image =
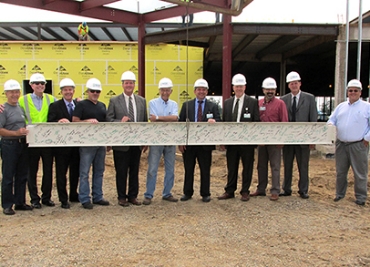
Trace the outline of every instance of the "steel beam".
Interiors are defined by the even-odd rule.
[[[318,37],[314,37],[308,41],[301,45],[294,47],[296,48],[290,49],[284,53],[283,54],[283,59],[287,59],[299,54],[303,52],[319,45],[326,42],[335,41],[335,39],[338,37],[334,36],[316,36]]]
[[[61,36],[53,31],[49,28],[47,27],[43,27],[42,29],[51,35],[58,40],[61,40],[65,41],[65,39]]]
[[[295,35],[290,35],[286,36],[282,36],[278,38],[278,39],[271,43],[266,47],[261,50],[256,54],[256,58],[259,59],[263,58],[263,57],[277,49],[286,44],[299,37],[298,35],[294,36]]]
[[[20,33],[17,31],[9,27],[3,27],[4,29],[13,34],[20,37],[21,38],[25,40],[32,40],[32,39],[21,33]]]
[[[232,59],[234,59],[250,44],[254,39],[258,37],[258,35],[256,34],[251,34],[249,35],[248,35],[240,42],[238,44],[233,50],[232,55]]]
[[[338,36],[338,25],[331,25],[329,24],[325,25],[311,24],[313,25],[301,24],[263,24],[257,23],[245,24],[241,24],[233,23],[233,30],[234,34],[246,35],[247,34],[272,35],[278,35],[276,34],[283,35],[327,35]]]
[[[150,44],[166,42],[172,42],[185,39],[185,37],[188,30],[188,35],[189,39],[203,37],[210,37],[216,35],[222,35],[222,26],[220,23],[219,25],[215,25],[203,27],[196,27],[194,26],[187,29],[177,30],[172,30],[164,32],[155,33],[151,33],[146,35],[145,40],[146,44]]]
[[[223,38],[222,61],[222,94],[223,100],[225,100],[229,98],[231,94],[231,74],[232,68],[231,70],[232,62],[232,34],[231,16],[229,15],[225,15],[224,13],[223,18]]]
[[[61,27],[64,31],[76,40],[79,40],[79,38],[77,34],[72,31],[67,27]]]

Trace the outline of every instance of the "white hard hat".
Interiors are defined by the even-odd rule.
[[[173,86],[173,85],[172,81],[168,78],[162,78],[159,82],[158,88],[160,89],[161,88],[172,88]]]
[[[276,89],[277,87],[276,81],[273,78],[269,77],[265,79],[264,79],[262,84],[262,88],[267,89]]]
[[[247,84],[245,76],[241,74],[237,74],[233,76],[232,80],[232,84],[235,85],[245,85]]]
[[[101,83],[97,78],[91,78],[87,81],[86,85],[87,89],[96,90],[100,90],[101,92],[102,88]]]
[[[65,78],[61,80],[59,85],[61,90],[63,87],[70,86],[74,88],[75,88],[75,84],[72,79],[68,78]]]
[[[201,78],[201,79],[196,80],[194,84],[194,88],[201,87],[203,87],[207,89],[207,91],[209,87],[208,86],[208,82],[204,79]]]
[[[42,82],[46,83],[46,80],[43,74],[37,73],[35,73],[31,75],[29,83],[31,84],[35,82]]]
[[[4,91],[17,90],[21,90],[21,87],[18,81],[11,79],[7,81],[4,84]]]
[[[127,80],[136,81],[136,77],[134,73],[130,71],[124,71],[126,72],[122,73],[121,77],[121,81]]]
[[[286,77],[286,83],[289,83],[293,81],[300,81],[301,79],[300,75],[297,72],[293,71],[289,73]]]
[[[347,89],[350,87],[360,88],[358,89],[362,90],[362,84],[359,80],[355,79],[353,79],[349,81],[347,85]]]

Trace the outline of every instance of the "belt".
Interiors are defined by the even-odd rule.
[[[345,142],[340,140],[339,141],[345,145],[349,145],[361,142],[365,139],[361,139],[361,140],[349,142]]]
[[[4,142],[15,143],[23,143],[23,144],[27,143],[26,140],[26,138],[9,139],[4,139],[3,137],[2,141]]]

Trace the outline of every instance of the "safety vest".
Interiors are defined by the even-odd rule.
[[[81,23],[78,27],[78,33],[83,36],[87,34],[89,31],[88,25],[85,26],[87,27],[83,27],[83,26]]]
[[[42,107],[40,111],[38,111],[34,104],[30,94],[28,94],[19,98],[19,103],[20,107],[24,110],[26,116],[25,120],[27,125],[35,123],[38,123],[47,122],[48,112],[50,103],[52,103],[55,101],[53,96],[45,93],[43,95],[42,103]]]

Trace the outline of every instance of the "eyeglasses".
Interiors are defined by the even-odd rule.
[[[349,89],[351,90],[346,90],[351,93],[354,92],[356,93],[360,91],[355,89]]]
[[[39,85],[42,84],[40,85],[45,85],[45,82],[33,82],[32,84]]]
[[[99,90],[88,90],[92,93],[96,93],[99,94],[102,92]]]

